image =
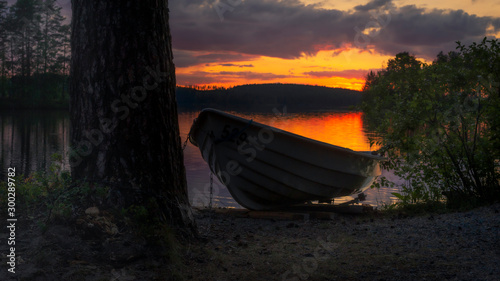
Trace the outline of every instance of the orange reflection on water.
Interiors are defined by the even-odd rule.
[[[288,113],[283,116],[272,115],[252,114],[249,115],[234,113],[245,118],[251,118],[258,122],[313,139],[358,151],[367,151],[378,149],[369,145],[368,133],[363,125],[362,112],[324,112],[322,113]]]

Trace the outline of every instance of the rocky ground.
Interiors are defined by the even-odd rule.
[[[20,220],[16,235],[16,274],[7,272],[6,257],[9,251],[5,237],[9,235],[3,226],[0,231],[2,260],[0,280],[221,280],[500,280],[500,204],[460,213],[432,214],[409,216],[403,213],[386,213],[380,212],[358,215],[335,214],[332,220],[290,220],[243,218],[229,214],[221,214],[206,210],[197,211],[196,215],[200,236],[196,241],[186,242],[167,253],[162,253],[114,220],[113,216],[102,212],[98,214],[89,213],[71,222],[52,222],[47,227],[43,223],[43,217],[27,217]]]

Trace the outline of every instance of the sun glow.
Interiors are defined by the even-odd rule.
[[[205,63],[187,67],[180,67],[176,69],[177,85],[217,86],[228,87],[245,84],[268,83],[288,83],[325,86],[361,90],[366,74],[371,70],[383,68],[384,62],[391,58],[371,51],[366,51],[348,47],[342,49],[332,50],[322,50],[313,55],[304,54],[298,58],[288,59],[261,56],[242,61]]]

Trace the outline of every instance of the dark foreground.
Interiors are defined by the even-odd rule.
[[[45,229],[38,217],[24,218],[17,229],[16,248],[17,262],[15,275],[7,272],[6,258],[7,244],[4,238],[0,246],[2,257],[0,280],[13,280],[230,280],[500,280],[500,204],[462,213],[438,214],[409,217],[403,213],[395,214],[374,213],[366,215],[335,215],[333,220],[286,220],[241,218],[227,214],[219,214],[207,211],[197,211],[200,239],[175,248],[169,253],[161,253],[131,232],[113,221],[113,217],[105,213],[84,215],[77,221],[53,223]],[[5,238],[8,234],[3,226],[0,233]]]

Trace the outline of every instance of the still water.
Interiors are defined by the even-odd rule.
[[[10,167],[15,167],[18,174],[22,173],[26,175],[34,171],[47,171],[51,161],[51,155],[58,152],[66,157],[62,168],[70,170],[67,158],[69,150],[69,113],[65,111],[11,111],[9,112],[0,112],[0,177],[5,179],[5,172]],[[286,113],[246,113],[230,112],[233,114],[314,139],[328,143],[360,151],[370,151],[369,138],[372,134],[363,124],[362,113],[356,112]],[[203,160],[197,147],[188,143],[184,153],[189,195],[192,204],[196,206],[207,206],[210,201],[210,171],[208,166]],[[212,205],[224,207],[240,207],[233,199],[227,189],[214,177],[212,188]],[[368,197],[366,203],[379,206],[384,203],[389,203],[395,200],[391,193],[397,191],[389,188],[382,188],[378,190],[369,189],[366,193]],[[179,112],[179,122],[182,141],[186,138],[193,120],[197,117],[199,112]],[[335,202],[345,201],[350,198],[343,198]],[[391,173],[383,172],[386,176],[391,177]]]

